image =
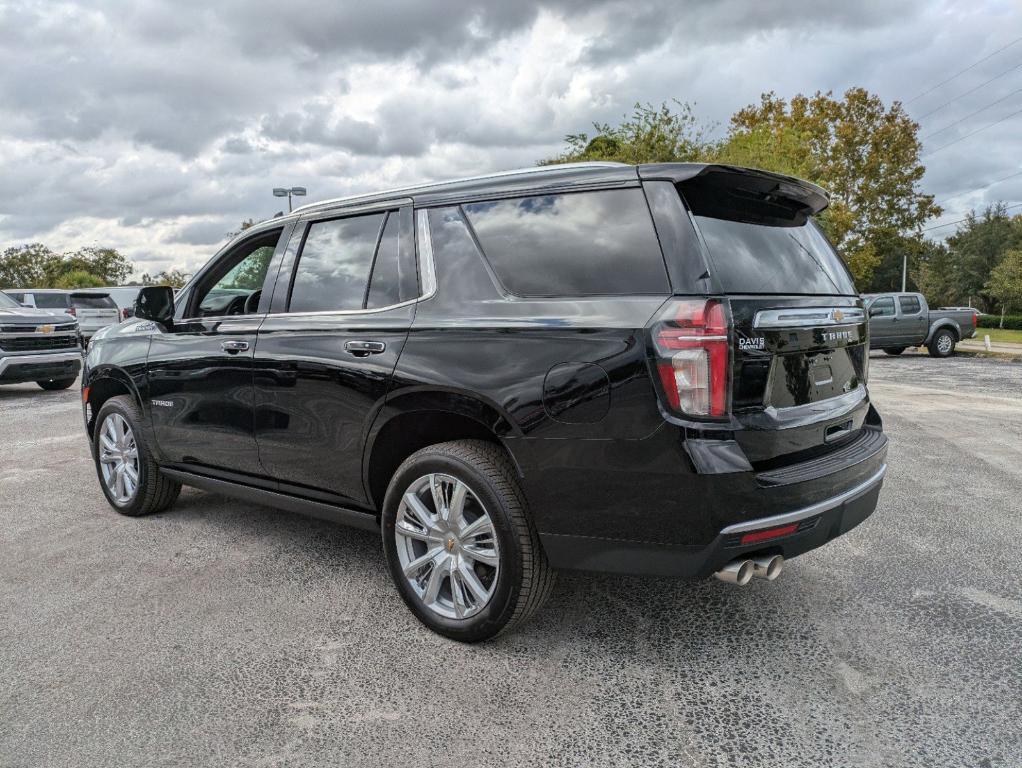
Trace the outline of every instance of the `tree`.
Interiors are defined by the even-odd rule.
[[[0,256],[0,288],[20,288],[47,287],[46,276],[53,262],[59,260],[58,256],[40,242],[21,246],[6,248]]]
[[[616,161],[634,164],[641,163],[694,161],[705,155],[707,145],[704,135],[704,129],[700,128],[688,104],[675,100],[676,113],[667,102],[658,107],[636,103],[630,116],[625,116],[619,126],[603,123],[592,123],[596,132],[592,139],[586,132],[566,136],[567,149],[559,156],[542,161],[543,165],[582,161]]]
[[[962,299],[974,297],[982,310],[988,312],[997,311],[1000,300],[988,289],[988,282],[994,270],[1009,250],[1022,249],[1022,218],[1008,216],[1003,203],[988,206],[980,215],[970,211],[965,221],[946,242],[954,262]]]
[[[824,187],[831,193],[831,205],[819,220],[845,259],[861,287],[869,284],[892,237],[919,238],[922,223],[941,212],[931,196],[920,192],[919,185],[926,168],[919,162],[918,126],[896,100],[888,108],[879,97],[861,88],[850,88],[839,101],[830,92],[796,96],[788,103],[771,92],[763,95],[759,104],[740,109],[732,118],[728,138],[714,150],[715,161],[759,166],[764,169],[799,176]]]
[[[967,302],[968,296],[963,292],[957,262],[950,250],[944,243],[933,243],[920,262],[918,288],[925,296],[930,306],[955,306]]]
[[[1013,249],[1006,252],[1002,260],[992,271],[989,279],[986,284],[986,289],[989,294],[995,297],[1001,303],[1001,327],[1003,327],[1003,319],[1005,310],[1022,309],[1022,250]]]
[[[142,286],[165,285],[175,288],[181,288],[187,281],[190,275],[180,270],[174,268],[169,270],[164,270],[154,276],[147,273],[142,275]]]
[[[98,277],[84,270],[73,270],[62,274],[52,285],[52,287],[63,289],[103,287],[108,284]]]

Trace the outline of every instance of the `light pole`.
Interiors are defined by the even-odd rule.
[[[273,195],[276,197],[288,197],[289,213],[292,211],[292,196],[304,196],[308,193],[305,187],[296,186],[289,188],[273,188]]]

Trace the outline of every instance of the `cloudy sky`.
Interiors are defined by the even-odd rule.
[[[77,3],[0,1],[0,248],[39,240],[60,251],[90,244],[116,246],[146,272],[174,266],[190,271],[202,264],[244,218],[264,219],[282,208],[271,187],[305,184],[312,200],[410,183],[524,166],[558,152],[566,133],[585,131],[594,120],[615,121],[637,101],[658,103],[671,98],[692,102],[699,117],[723,131],[729,115],[770,89],[783,96],[862,85],[889,100],[901,99],[921,124],[928,170],[923,189],[948,202],[938,225],[990,200],[1022,201],[1022,11],[1015,1],[818,0],[809,4],[778,0],[496,0],[322,0],[120,0]]]

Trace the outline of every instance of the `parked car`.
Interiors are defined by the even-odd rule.
[[[134,320],[97,334],[87,354],[83,385],[84,416],[102,491],[116,511],[136,516],[169,508],[183,484],[379,531],[392,578],[411,611],[432,630],[472,642],[511,628],[535,612],[550,592],[555,568],[694,578],[713,576],[736,584],[777,577],[785,560],[820,546],[864,521],[875,508],[886,468],[887,437],[867,391],[867,320],[851,277],[813,219],[829,202],[822,188],[762,171],[698,164],[621,165],[597,163],[533,169],[319,203],[248,229],[213,257],[175,297],[169,288],[143,288]]]
[[[961,340],[976,336],[977,314],[972,308],[930,310],[924,297],[918,293],[884,293],[863,296],[869,313],[870,348],[879,348],[892,355],[899,355],[908,347],[925,346],[933,357],[948,357],[954,354],[956,344]]]
[[[107,326],[121,321],[121,314],[116,304],[107,293],[93,289],[71,290],[47,289],[7,290],[10,296],[25,306],[35,308],[60,310],[77,318],[84,343],[87,344],[95,332]]]
[[[97,289],[83,289],[82,293],[99,293],[107,295],[113,300],[119,311],[119,316],[121,321],[128,319],[134,315],[134,304],[141,286],[110,286]]]
[[[4,292],[0,292],[0,384],[35,382],[45,390],[68,389],[75,381],[82,365],[82,350],[78,324],[74,318],[58,310],[34,309],[24,307]]]

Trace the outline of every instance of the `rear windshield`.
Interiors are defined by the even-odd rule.
[[[50,294],[36,293],[34,296],[35,306],[38,308],[66,308],[68,305],[68,296],[65,294]]]
[[[750,223],[695,215],[696,223],[706,243],[714,268],[714,272],[724,291],[731,293],[829,294],[854,295],[855,289],[851,277],[833,248],[813,221],[807,221],[800,226],[782,226]]]
[[[107,295],[75,294],[71,296],[71,304],[77,308],[94,309],[116,308],[115,302]]]

